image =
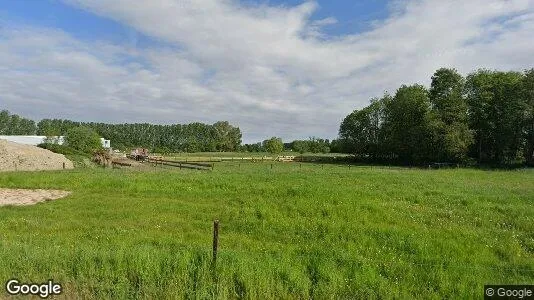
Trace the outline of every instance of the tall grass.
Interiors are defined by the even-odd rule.
[[[64,285],[64,298],[114,299],[239,298],[327,298],[331,299],[368,298],[469,298],[482,296],[482,285],[493,283],[531,283],[534,279],[534,175],[533,171],[423,170],[308,165],[275,163],[272,170],[269,163],[221,163],[211,172],[157,168],[146,172],[121,170],[83,169],[61,172],[0,173],[0,187],[68,189],[74,192],[68,198],[26,207],[0,207],[0,282],[15,277],[25,281],[41,282],[51,278]],[[221,220],[220,251],[216,267],[211,264],[211,231],[214,218]]]

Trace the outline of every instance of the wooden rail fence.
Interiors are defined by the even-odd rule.
[[[189,162],[167,160],[148,158],[146,161],[150,163],[154,163],[157,165],[162,165],[186,169],[207,170],[213,170],[215,164],[211,163]]]

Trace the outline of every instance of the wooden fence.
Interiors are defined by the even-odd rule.
[[[295,156],[278,156],[274,157],[266,156],[262,156],[260,157],[168,157],[174,162],[234,162],[245,161],[252,162],[273,161],[277,161],[290,162],[299,158]],[[164,158],[160,156],[150,156],[150,159],[158,160],[162,160]]]
[[[213,170],[215,164],[211,163],[191,162],[187,162],[168,160],[150,158],[150,156],[146,161],[150,163],[153,163],[157,165],[161,165],[175,167],[186,169],[207,170]]]

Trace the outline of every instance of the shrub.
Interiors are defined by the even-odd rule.
[[[55,153],[66,155],[77,155],[88,156],[88,154],[77,150],[67,146],[63,145],[48,143],[43,143],[38,145],[38,147],[49,150]]]
[[[265,149],[266,150],[270,153],[273,154],[277,154],[281,153],[284,149],[284,145],[282,140],[281,138],[273,137],[272,138],[263,142],[263,145]]]
[[[93,129],[85,127],[74,127],[76,128],[69,129],[65,137],[65,144],[69,147],[87,154],[92,154],[93,152],[102,148],[100,137]]]

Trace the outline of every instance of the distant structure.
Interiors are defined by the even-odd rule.
[[[64,145],[64,137],[62,136],[57,137],[35,136],[0,136],[0,140],[1,139],[16,143],[36,146],[43,143],[48,139],[53,139],[55,144]],[[101,137],[101,143],[103,148],[107,149],[111,148],[110,140],[107,140]]]
[[[108,149],[112,148],[111,147],[111,145],[110,140],[107,140],[103,138],[101,138],[101,143],[103,148]]]

